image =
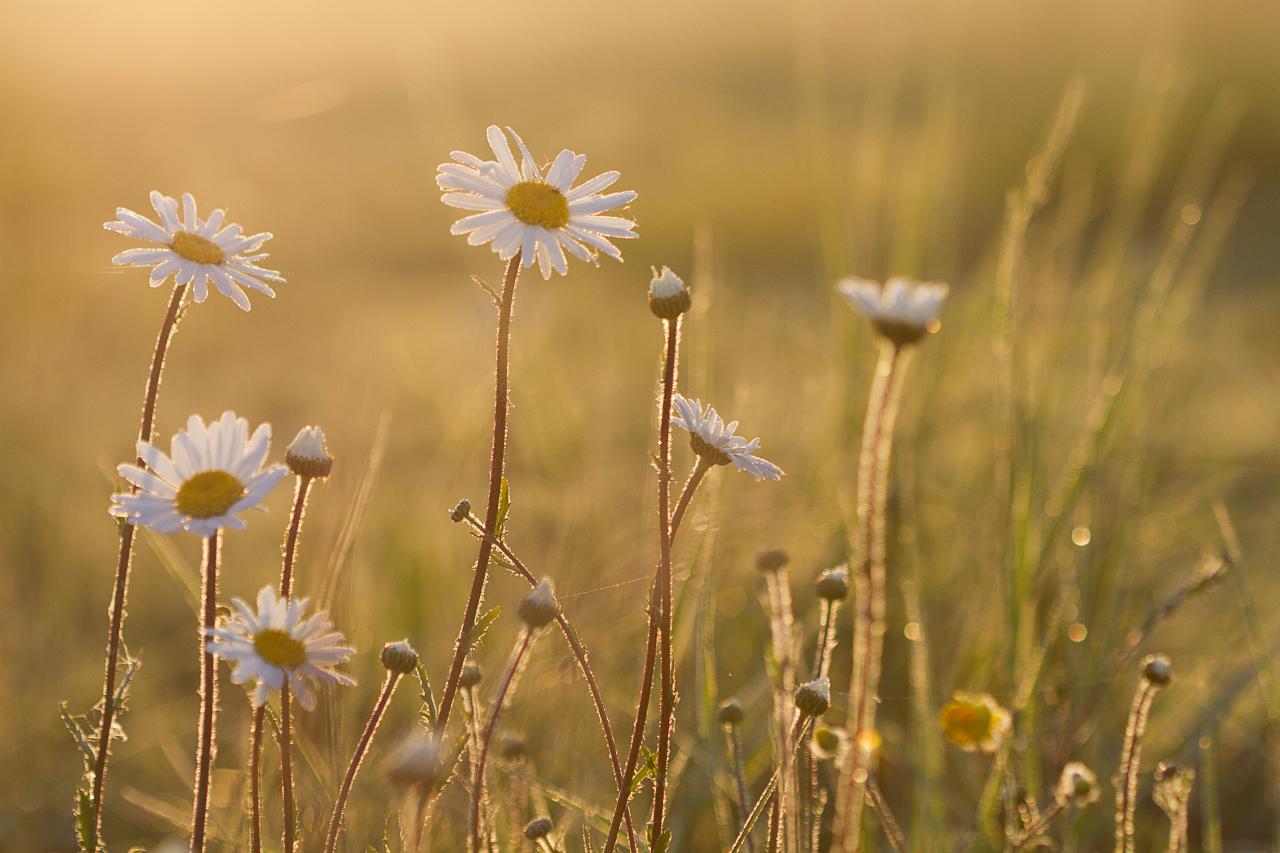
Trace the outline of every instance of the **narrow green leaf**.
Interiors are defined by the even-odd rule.
[[[470,653],[477,651],[482,644],[488,631],[498,619],[502,611],[501,606],[495,606],[486,612],[479,618],[473,631]]]
[[[510,498],[509,481],[504,477],[501,482],[498,509],[494,531],[498,539],[502,539],[505,534],[505,527],[509,514],[511,506]]]

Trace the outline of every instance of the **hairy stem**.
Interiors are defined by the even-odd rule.
[[[508,693],[511,689],[535,634],[531,628],[525,625],[513,649],[510,660],[498,687],[481,739],[473,773],[470,822],[471,853],[480,853],[484,849],[480,830],[481,798],[489,748],[498,718],[502,710]]]
[[[399,673],[388,671],[378,698],[353,753],[339,788],[329,825],[324,849],[325,853],[334,853],[345,815],[345,809],[349,795],[358,773],[401,677]]]
[[[854,578],[865,580],[867,593],[856,615],[855,624],[858,631],[849,699],[850,735],[858,740],[874,731],[884,629],[886,568],[885,538],[888,477],[894,429],[907,357],[904,349],[884,340],[870,395],[862,439],[858,477],[857,520],[851,569]],[[872,752],[856,748],[853,761],[840,778],[835,833],[837,850],[856,853],[860,842],[860,827]]]
[[[197,739],[196,772],[193,790],[193,816],[191,850],[195,853],[204,853],[206,828],[211,771],[215,759],[216,743],[215,737],[217,705],[216,659],[208,650],[208,631],[217,625],[217,581],[221,530],[204,539],[204,558],[202,562],[202,584],[201,615],[198,647],[200,678],[200,710],[197,722]]]
[[[736,789],[739,818],[739,832],[745,823],[748,813],[747,792],[745,782],[745,768],[741,744],[736,725],[730,724],[725,727],[728,740],[730,763]],[[746,847],[749,853],[754,853],[754,843],[749,834],[746,838]]]
[[[673,623],[672,541],[670,516],[671,466],[671,408],[677,376],[680,329],[680,319],[666,320],[666,344],[661,408],[659,412],[658,505],[660,544],[659,582],[661,607],[661,674],[662,688],[660,694],[657,763],[653,812],[653,836],[656,844],[662,836],[666,802],[671,743],[675,722],[675,682],[672,639]]]
[[[488,499],[484,527],[489,530],[496,530],[505,463],[509,401],[509,363],[510,333],[515,293],[520,269],[521,253],[517,252],[508,262],[500,301],[495,360],[495,399]],[[489,537],[481,537],[470,593],[457,639],[450,671],[442,695],[435,726],[437,732],[443,733],[448,721],[465,661],[471,645],[472,635],[483,596],[493,544]]]
[[[104,791],[111,736],[116,710],[116,674],[122,640],[123,623],[126,616],[127,591],[136,529],[132,524],[122,524],[109,619],[100,728],[92,780],[93,836],[89,839],[88,850],[96,852],[100,845]],[[152,437],[155,411],[165,357],[179,318],[182,301],[188,285],[178,284],[173,289],[154,349],[145,390],[138,439],[149,443]],[[143,466],[145,461],[138,457],[136,465]]]
[[[582,673],[589,690],[606,743],[616,784],[622,789],[623,775],[619,760],[616,741],[598,681],[590,664],[587,650],[580,640],[565,614],[561,611],[557,613],[556,622]],[[516,573],[532,587],[537,587],[538,579],[526,565],[502,539],[497,539],[474,514],[468,513],[466,520],[480,535],[491,538],[501,554],[510,562]],[[623,816],[631,849],[636,851],[636,838],[629,809],[624,809]]]
[[[1115,853],[1134,853],[1134,825],[1141,754],[1141,742],[1157,688],[1143,676],[1135,694],[1127,722],[1119,771],[1119,781],[1116,787],[1115,814]]]

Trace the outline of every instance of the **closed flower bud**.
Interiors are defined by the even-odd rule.
[[[469,663],[464,665],[459,677],[459,683],[462,687],[467,688],[473,687],[480,682],[482,674],[479,666],[473,663]]]
[[[1095,774],[1085,765],[1079,762],[1070,762],[1064,766],[1054,793],[1056,802],[1063,808],[1073,805],[1083,807],[1097,801],[1101,795]]]
[[[779,571],[789,563],[789,555],[785,550],[779,549],[769,549],[760,551],[757,555],[756,562],[756,566],[759,571],[767,573]]]
[[[518,609],[518,614],[530,629],[542,628],[555,619],[559,611],[559,606],[555,598],[553,584],[550,578],[544,577],[532,591],[521,600]]]
[[[717,718],[720,723],[727,726],[732,726],[736,725],[742,721],[744,717],[744,711],[739,701],[733,697],[724,701],[719,705],[717,713]]]
[[[534,819],[524,828],[524,835],[526,839],[533,840],[544,838],[549,835],[553,828],[553,821],[548,817],[543,816]]]
[[[457,503],[450,513],[450,518],[455,524],[463,521],[469,516],[471,509],[471,505],[470,501],[464,498]]]
[[[825,713],[830,708],[830,683],[828,678],[822,677],[801,685],[796,691],[795,698],[796,704],[800,711],[807,715],[816,717]]]
[[[287,449],[285,460],[287,465],[296,475],[304,477],[323,478],[329,476],[334,461],[327,448],[323,431],[317,426],[307,426],[302,428]]]
[[[1142,673],[1147,682],[1156,687],[1163,687],[1169,684],[1172,674],[1172,665],[1170,659],[1162,654],[1148,655],[1142,662]]]
[[[684,282],[665,265],[660,272],[655,268],[649,290],[649,305],[655,316],[665,320],[673,320],[691,307],[691,295]]]
[[[821,572],[815,586],[817,595],[821,598],[830,601],[839,601],[847,598],[849,590],[849,581],[847,569],[844,565]]]
[[[388,671],[398,674],[406,674],[414,671],[420,658],[407,640],[385,644],[381,653],[381,662]]]

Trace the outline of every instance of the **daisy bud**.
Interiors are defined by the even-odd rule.
[[[510,762],[518,762],[524,759],[526,752],[526,748],[524,740],[516,734],[508,733],[502,736],[499,745],[499,752],[503,759]]]
[[[393,753],[388,764],[387,772],[393,783],[399,786],[406,787],[421,785],[429,788],[439,780],[441,768],[442,751],[439,739],[432,735],[417,731],[405,738]]]
[[[691,307],[690,292],[682,280],[671,271],[669,267],[664,266],[660,273],[655,267],[649,289],[649,305],[655,316],[665,320],[673,320]]]
[[[842,566],[821,572],[815,586],[816,592],[819,597],[828,601],[839,601],[847,598],[849,590],[848,572],[846,567]]]
[[[559,606],[555,598],[553,584],[550,578],[544,577],[538,584],[533,591],[523,598],[518,607],[518,614],[530,629],[537,629],[545,626],[555,619],[559,612]]]
[[[419,660],[419,656],[406,639],[401,641],[385,644],[381,654],[381,662],[388,671],[398,674],[407,674],[414,671]]]
[[[466,499],[461,499],[450,512],[450,519],[455,523],[461,522],[469,516],[471,509],[471,505],[470,501]]]
[[[717,713],[717,718],[720,723],[727,726],[732,726],[736,725],[742,721],[744,717],[744,711],[739,701],[735,698],[730,698],[720,704]]]
[[[548,817],[543,816],[534,819],[524,828],[524,836],[529,840],[536,840],[547,837],[553,829],[553,821]]]
[[[1142,673],[1147,682],[1156,687],[1161,688],[1169,684],[1172,673],[1172,665],[1170,659],[1163,654],[1147,655],[1142,662]]]
[[[783,549],[769,549],[758,552],[756,560],[756,567],[760,572],[769,573],[779,571],[789,563],[789,554]]]
[[[459,683],[462,687],[467,688],[473,687],[480,682],[482,674],[479,666],[472,663],[467,663],[463,668],[460,674]]]
[[[1079,762],[1070,762],[1064,766],[1054,793],[1055,800],[1063,808],[1073,805],[1083,807],[1097,801],[1101,795],[1095,774],[1085,765]]]
[[[307,426],[301,429],[286,451],[286,464],[297,476],[320,478],[328,477],[332,469],[333,459],[326,446],[324,432],[317,426]]]
[[[797,690],[795,695],[796,705],[801,712],[807,715],[816,717],[825,713],[830,708],[830,683],[828,678],[822,677],[801,685]]]
[[[1185,819],[1186,807],[1192,793],[1196,774],[1194,770],[1171,763],[1160,762],[1154,772],[1155,785],[1152,794],[1153,799],[1171,820],[1177,820],[1180,814]]]

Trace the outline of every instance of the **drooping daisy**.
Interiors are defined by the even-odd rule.
[[[927,282],[921,283],[900,276],[891,279],[882,287],[879,283],[859,278],[846,278],[837,283],[837,289],[849,304],[868,317],[878,332],[898,346],[914,343],[926,334],[935,332],[940,328],[939,313],[949,291],[947,284]]]
[[[270,586],[265,586],[258,592],[256,613],[241,599],[233,599],[234,615],[219,626],[208,630],[210,652],[236,664],[230,680],[239,685],[256,678],[252,699],[254,706],[262,706],[271,692],[281,689],[287,677],[291,692],[306,711],[314,709],[316,698],[310,682],[325,682],[354,687],[356,681],[333,669],[348,660],[354,652],[341,634],[334,630],[325,610],[303,619],[309,599],[280,598]]]
[[[995,752],[1011,732],[1012,720],[1010,713],[998,704],[990,694],[971,694],[964,692],[956,692],[951,701],[941,710],[940,725],[947,738],[955,745],[966,751]]]
[[[226,410],[218,421],[206,425],[200,417],[192,414],[185,429],[173,435],[169,456],[148,442],[138,442],[137,451],[147,468],[131,464],[118,465],[118,473],[140,491],[113,494],[110,513],[126,521],[166,534],[185,530],[207,537],[224,527],[241,529],[245,526],[236,513],[257,506],[270,490],[288,473],[287,467],[277,464],[261,468],[270,446],[271,426],[263,423],[249,436],[247,421]]]
[[[566,252],[594,264],[599,251],[621,261],[621,252],[610,240],[636,237],[634,220],[604,213],[625,206],[638,196],[633,190],[604,193],[621,175],[616,171],[605,172],[575,187],[571,186],[585,167],[586,157],[564,148],[544,171],[514,130],[507,129],[520,150],[521,161],[518,165],[502,128],[490,126],[485,133],[496,160],[488,161],[462,151],[450,152],[454,162],[439,165],[436,179],[446,205],[475,212],[454,223],[450,233],[467,236],[469,245],[489,244],[504,262],[521,253],[521,268],[528,268],[537,261],[544,279],[549,279],[552,269],[564,276],[567,272]]]
[[[737,421],[725,423],[715,409],[709,406],[704,410],[699,400],[691,401],[676,393],[672,399],[674,411],[671,422],[691,433],[690,444],[694,452],[711,465],[727,465],[731,463],[739,470],[747,472],[759,480],[778,480],[785,474],[780,467],[752,454],[761,446],[758,437],[749,441],[734,434],[738,425]]]
[[[172,275],[179,284],[191,284],[194,301],[201,302],[207,299],[209,282],[245,312],[251,309],[245,286],[274,298],[275,292],[266,282],[285,282],[279,272],[257,266],[270,255],[259,250],[273,235],[267,231],[245,236],[239,224],[224,224],[225,211],[215,209],[206,220],[198,218],[194,197],[189,192],[183,195],[183,210],[180,218],[177,200],[152,190],[150,200],[160,222],[156,222],[127,208],[117,208],[117,220],[103,224],[107,230],[160,245],[153,247],[128,249],[113,257],[113,265],[151,267],[150,284],[156,288]]]

